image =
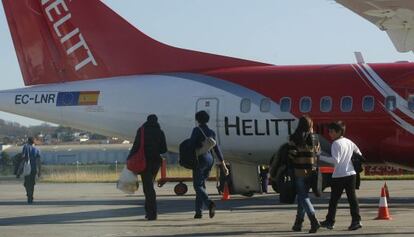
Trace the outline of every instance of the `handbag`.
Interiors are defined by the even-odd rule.
[[[26,148],[26,151],[24,155],[23,163],[23,167],[22,174],[20,174],[24,177],[30,175],[32,170],[31,170],[30,153],[30,149],[29,152]]]
[[[138,151],[131,155],[127,161],[127,167],[128,169],[136,174],[140,174],[146,171],[146,161],[144,147],[144,127],[141,128],[140,145]]]
[[[203,131],[200,127],[198,127],[204,136],[206,140],[202,141],[202,146],[200,148],[196,149],[196,152],[197,156],[204,154],[211,150],[215,145],[216,147],[217,142],[211,137],[207,137]]]
[[[27,176],[31,174],[31,167],[30,158],[26,161],[24,161],[22,176]]]

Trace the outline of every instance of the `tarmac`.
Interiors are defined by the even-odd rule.
[[[363,181],[360,189],[357,193],[360,203],[363,228],[356,231],[347,231],[351,220],[345,193],[338,207],[337,220],[334,230],[320,229],[317,234],[308,234],[309,226],[309,220],[305,220],[303,232],[292,232],[291,227],[296,214],[296,204],[288,205],[279,203],[278,195],[273,192],[269,194],[257,194],[250,198],[237,195],[231,195],[231,200],[221,201],[213,182],[209,183],[207,187],[212,199],[216,201],[217,207],[216,217],[212,219],[208,218],[208,211],[204,213],[203,219],[193,219],[194,213],[193,209],[195,196],[190,184],[189,191],[185,196],[176,196],[173,191],[175,183],[167,183],[163,188],[156,188],[159,214],[157,221],[148,221],[144,219],[144,200],[141,187],[135,195],[125,195],[115,188],[115,184],[110,183],[86,184],[57,184],[41,183],[35,186],[35,202],[32,206],[27,204],[23,186],[21,181],[11,180],[2,180],[0,184],[0,237],[42,237],[46,236],[79,237],[109,237],[156,236],[414,236],[414,196],[413,181],[387,181],[391,197],[388,202],[392,220],[373,220],[377,217],[380,192],[383,181]],[[326,214],[329,200],[329,188],[322,198],[312,198],[319,219],[323,220]]]

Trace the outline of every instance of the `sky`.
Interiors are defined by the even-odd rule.
[[[413,61],[414,57],[413,53],[398,53],[386,34],[369,22],[343,7],[332,0],[262,0],[258,1],[250,0],[176,0],[172,1],[160,0],[102,0],[109,6],[132,24],[151,37],[164,43],[178,47],[280,65],[323,64],[355,63],[354,52],[358,51],[362,52],[366,62],[380,62]],[[0,67],[1,77],[0,90],[24,87],[24,85],[11,38],[2,5],[0,3]],[[39,125],[41,121],[26,118],[0,112],[0,119],[17,122],[23,125]]]

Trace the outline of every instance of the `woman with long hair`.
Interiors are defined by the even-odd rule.
[[[312,182],[313,176],[317,169],[317,153],[319,150],[319,142],[317,137],[313,132],[313,120],[308,116],[304,115],[299,120],[298,126],[294,132],[290,137],[289,146],[289,157],[293,165],[295,177],[295,183],[297,195],[297,202],[298,202],[296,219],[292,229],[294,231],[301,231],[305,213],[306,213],[312,226],[308,233],[316,233],[320,226],[320,224],[315,215],[315,211],[308,195]]]

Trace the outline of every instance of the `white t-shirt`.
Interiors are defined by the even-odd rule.
[[[333,178],[337,178],[349,176],[356,174],[351,159],[354,151],[359,154],[362,155],[358,147],[350,140],[344,137],[342,137],[332,142],[331,153],[331,157],[327,156],[320,156],[320,160],[331,163],[335,165],[334,171],[332,175]]]

